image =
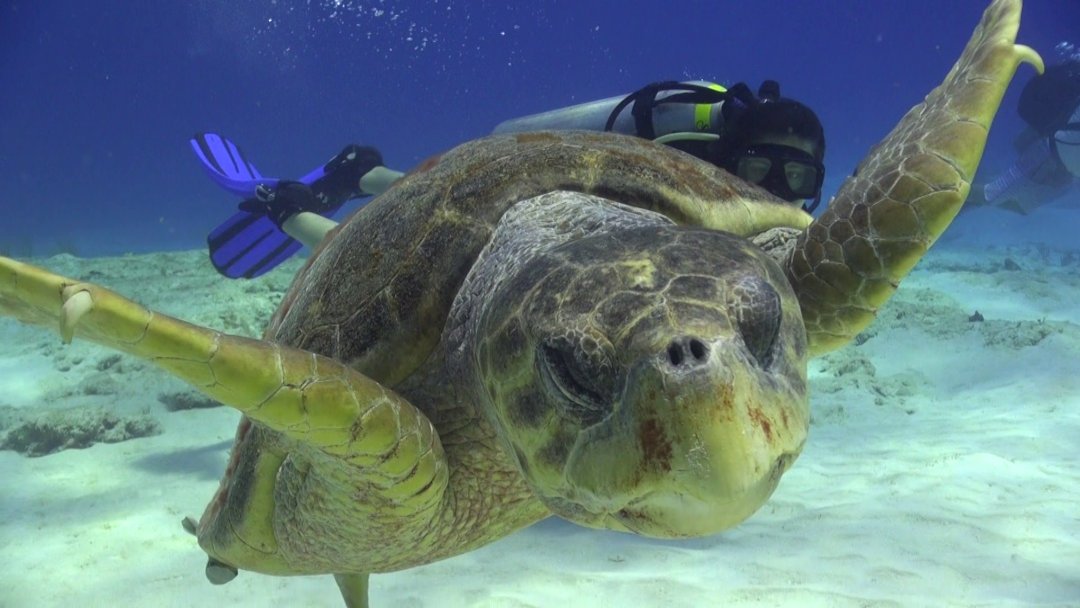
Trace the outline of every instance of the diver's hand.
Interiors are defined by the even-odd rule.
[[[319,213],[329,208],[324,199],[315,195],[311,187],[300,182],[292,181],[281,181],[275,187],[260,186],[256,189],[256,197],[242,201],[239,205],[239,209],[251,213],[266,215],[278,228],[288,219],[303,211]]]

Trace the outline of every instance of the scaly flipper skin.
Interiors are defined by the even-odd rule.
[[[310,446],[355,469],[356,491],[364,491],[371,509],[404,525],[398,530],[422,530],[438,512],[449,478],[441,442],[428,419],[403,398],[363,375],[331,359],[286,346],[223,334],[156,313],[101,287],[61,277],[36,267],[0,256],[0,313],[24,322],[55,327],[67,341],[76,336],[149,360],[207,394],[297,443]],[[228,565],[228,552],[254,547],[263,561],[260,571],[286,573],[295,569],[277,558],[272,530],[238,521],[234,532],[242,542],[203,548]]]
[[[1014,43],[1020,20],[1021,0],[997,0],[987,10],[962,55],[942,83],[907,114],[885,140],[877,145],[849,178],[824,213],[798,239],[786,269],[800,300],[813,357],[843,346],[873,321],[877,311],[958,213],[969,192],[971,181],[983,151],[990,123],[1019,64],[1030,63],[1041,73],[1044,63],[1034,50]]]

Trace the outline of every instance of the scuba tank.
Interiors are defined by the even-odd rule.
[[[651,84],[631,94],[612,97],[508,120],[497,125],[493,132],[497,134],[542,130],[571,130],[610,131],[664,141],[665,136],[676,134],[675,139],[718,139],[723,125],[722,107],[729,96],[725,87],[704,81],[673,82],[666,81]],[[692,137],[695,133],[706,137]]]
[[[788,124],[786,134],[802,132],[817,144],[817,156],[801,150],[794,150],[808,158],[767,158],[771,162],[799,162],[816,171],[815,192],[807,197],[797,196],[812,201],[803,205],[808,214],[819,205],[824,171],[819,157],[824,155],[824,135],[816,115],[808,108],[793,100],[781,97],[779,84],[771,79],[762,83],[756,96],[744,82],[727,88],[703,81],[667,81],[652,83],[629,95],[612,97],[504,121],[497,125],[493,132],[499,134],[544,130],[572,130],[611,131],[647,139],[674,147],[735,174],[733,153],[727,149],[732,140],[741,141],[753,127],[765,119],[769,123],[797,121],[798,125]],[[765,187],[778,196],[789,199],[794,194],[788,182],[782,189]]]

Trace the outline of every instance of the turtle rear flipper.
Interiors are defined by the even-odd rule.
[[[845,344],[872,322],[874,315],[957,214],[966,198],[985,145],[989,126],[1020,63],[1030,63],[1041,73],[1044,63],[1034,50],[1014,43],[1019,25],[1021,2],[1017,0],[997,0],[987,10],[962,55],[944,80],[922,103],[912,108],[885,140],[876,145],[852,177],[848,178],[827,210],[799,237],[787,266],[788,277],[798,294],[807,329],[811,356],[818,356]]]
[[[368,594],[369,574],[336,574],[335,579],[341,592],[347,608],[368,608]]]

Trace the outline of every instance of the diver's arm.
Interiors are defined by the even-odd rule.
[[[1021,154],[1039,139],[1039,134],[1029,127],[1024,127],[1014,138],[1012,143],[1013,147],[1017,154]]]
[[[1058,159],[1054,156],[1046,139],[1039,139],[1027,148],[1013,164],[995,179],[987,183],[983,189],[983,204],[991,205],[1026,215],[1038,208],[1059,198],[1066,192],[1073,179]]]
[[[309,211],[302,211],[284,220],[281,225],[281,229],[291,237],[299,241],[309,248],[316,248],[330,230],[336,227],[338,223],[330,219]]]
[[[379,165],[374,167],[359,178],[359,188],[364,193],[378,195],[385,191],[396,181],[402,177],[404,173],[390,169],[384,166]]]

